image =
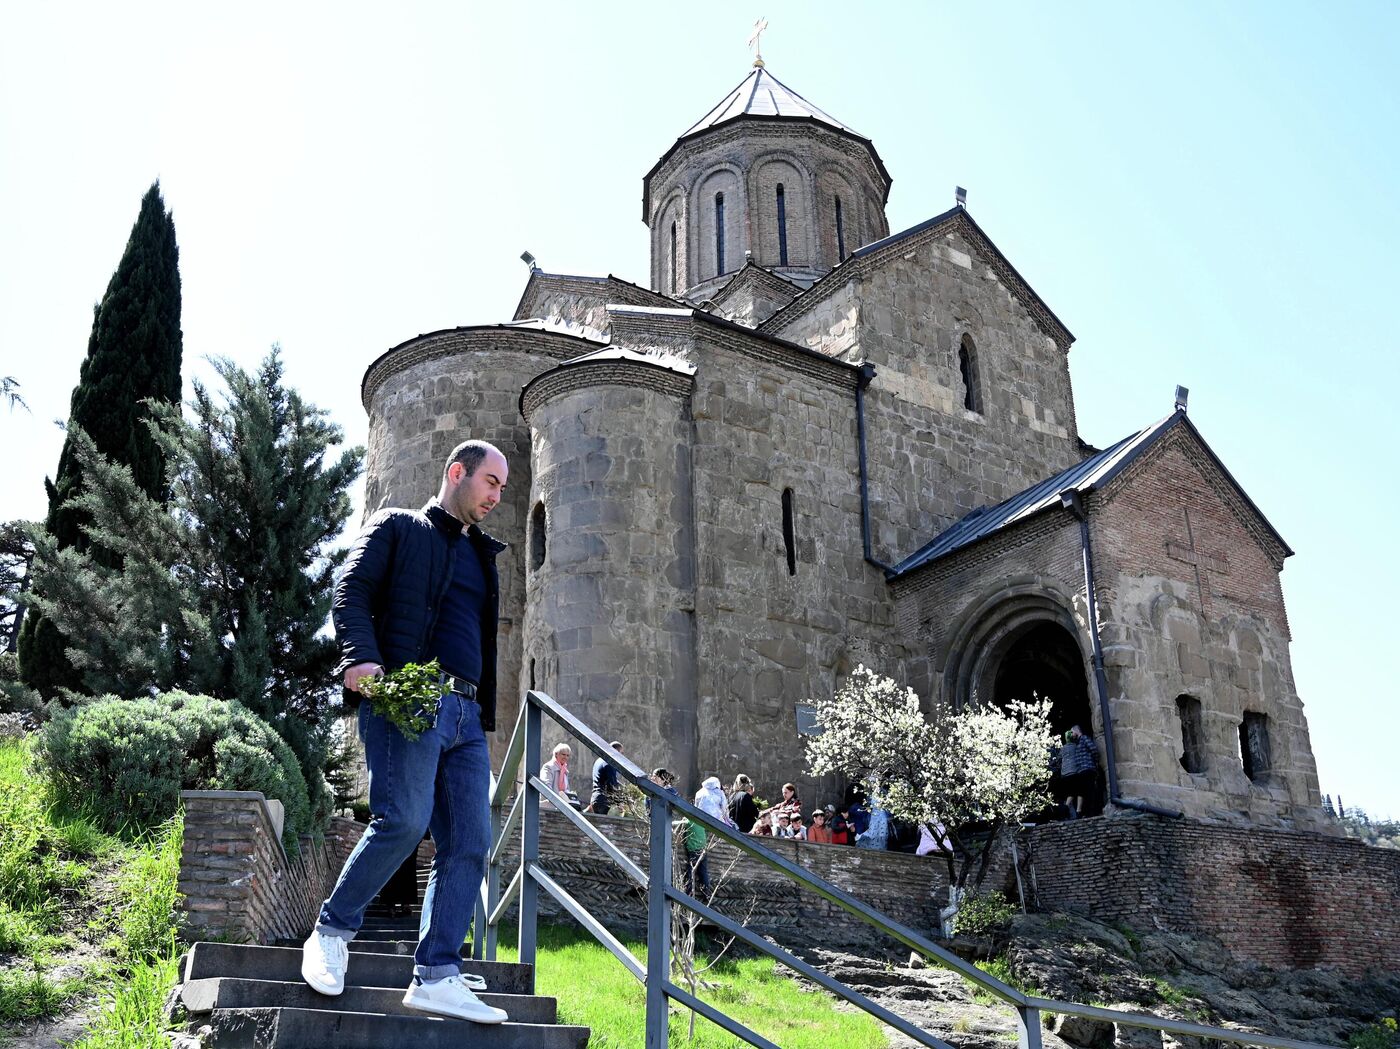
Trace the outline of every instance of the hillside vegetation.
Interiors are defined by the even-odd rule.
[[[57,803],[47,783],[34,772],[30,741],[14,737],[0,739],[0,1045],[75,1040],[73,1049],[133,1049],[163,1046],[163,996],[175,982],[177,951],[173,914],[182,830],[178,815],[149,833],[104,833],[93,818],[73,805]]]

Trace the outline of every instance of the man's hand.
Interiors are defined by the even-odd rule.
[[[367,662],[352,666],[346,670],[344,677],[344,685],[347,690],[361,692],[361,680],[366,677],[384,675],[384,669],[379,663]]]

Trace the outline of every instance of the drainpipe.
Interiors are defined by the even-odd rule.
[[[1181,818],[1184,814],[1180,811],[1163,808],[1144,802],[1122,798],[1119,793],[1116,766],[1116,756],[1098,618],[1095,579],[1087,511],[1077,490],[1070,488],[1060,493],[1061,504],[1079,521],[1088,617],[1092,642],[1092,661],[1104,732],[1105,760],[1110,802],[1117,806],[1172,818]]]
[[[864,560],[889,575],[893,569],[873,556],[868,494],[867,451],[864,404],[864,391],[876,374],[874,366],[865,362],[860,368],[855,394],[858,431],[860,493]]]

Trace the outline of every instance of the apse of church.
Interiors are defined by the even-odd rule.
[[[1000,703],[1035,690],[1054,699],[1057,728],[1080,722],[1100,740],[1111,723],[1121,797],[1200,816],[1302,825],[1318,816],[1319,798],[1304,714],[1293,686],[1279,573],[1289,550],[1179,410],[1102,451],[1079,441],[1067,359],[1074,337],[960,204],[891,237],[884,209],[891,179],[874,144],[759,67],[672,144],[644,179],[643,214],[653,252],[649,288],[610,277],[531,272],[512,322],[434,331],[391,349],[369,367],[362,388],[370,422],[367,506],[420,505],[434,491],[445,454],[467,436],[495,441],[511,460],[512,484],[489,524],[503,542],[500,723],[511,724],[524,688],[548,691],[643,765],[677,769],[684,785],[746,771],[768,795],[792,778],[810,800],[827,800],[839,785],[804,780],[798,711],[864,663],[914,686],[927,703]]]

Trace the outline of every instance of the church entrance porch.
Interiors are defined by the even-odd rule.
[[[1004,709],[1017,700],[1029,702],[1037,698],[1050,701],[1050,727],[1062,744],[1075,725],[1097,742],[1098,734],[1093,712],[1087,659],[1080,643],[1075,621],[1067,608],[1048,594],[1020,594],[987,611],[964,635],[951,656],[944,679],[946,696],[960,709],[968,705],[990,704]],[[1098,745],[1100,770],[1092,797],[1086,792],[1082,815],[1101,814],[1104,802],[1102,786],[1103,749]],[[1050,792],[1057,803],[1064,799],[1058,751],[1052,761]],[[1056,803],[1032,822],[1042,822],[1066,817],[1068,810]]]

